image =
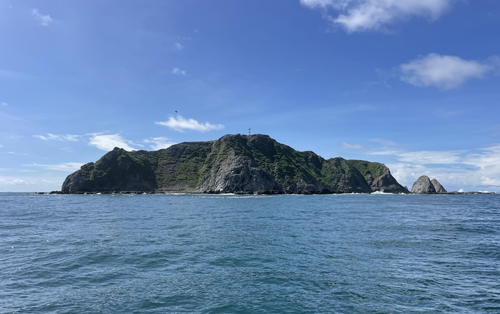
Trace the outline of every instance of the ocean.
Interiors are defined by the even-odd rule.
[[[377,194],[244,196],[232,195],[37,195],[22,193],[0,193],[0,313],[403,313],[500,313],[500,195],[391,195]]]

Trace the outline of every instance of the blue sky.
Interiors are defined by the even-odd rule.
[[[0,191],[58,191],[65,177],[85,163],[98,160],[105,152],[117,146],[127,149],[156,150],[179,142],[214,140],[224,135],[249,132],[265,134],[298,150],[312,150],[325,158],[340,157],[381,162],[387,165],[399,182],[410,187],[421,174],[436,178],[449,190],[500,191],[500,2],[496,0],[284,0],[262,1],[207,0],[129,1],[0,0]]]

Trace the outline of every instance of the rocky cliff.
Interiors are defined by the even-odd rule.
[[[264,135],[227,135],[215,141],[182,143],[157,151],[134,151],[130,152],[117,148],[109,152],[96,162],[86,164],[79,170],[67,177],[62,186],[62,193],[102,192],[121,191],[222,193],[238,192],[245,193],[297,193],[304,194],[327,193],[367,193],[378,191],[397,193],[408,193],[407,189],[399,184],[390,173],[389,169],[383,164],[357,160],[346,160],[339,157],[326,160],[311,151],[299,152]]]

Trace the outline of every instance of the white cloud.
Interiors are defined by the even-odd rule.
[[[93,146],[105,151],[110,151],[117,147],[122,148],[129,151],[137,150],[129,146],[129,144],[133,144],[131,142],[122,138],[119,134],[107,135],[96,134],[92,134],[92,136],[89,142],[89,145]]]
[[[71,162],[67,162],[69,163],[56,164],[54,165],[40,164],[26,165],[29,166],[43,167],[49,170],[67,171],[72,172],[73,172],[79,169],[85,163]]]
[[[178,75],[187,76],[186,71],[182,70],[181,70],[177,67],[175,67],[172,71],[171,73],[174,74]]]
[[[18,176],[2,176],[0,179],[0,192],[26,192],[43,191],[47,192],[60,189],[62,184],[65,179],[64,173],[60,173],[64,176],[58,177],[42,177]]]
[[[168,138],[164,137],[154,137],[156,138],[151,138],[147,140],[144,140],[145,143],[153,144],[154,145],[150,145],[153,150],[165,149],[177,143],[170,141]]]
[[[350,1],[345,1],[325,0],[300,0],[300,3],[305,6],[311,8],[318,8],[316,7],[324,8],[331,7],[338,8],[341,4],[342,1],[346,4]]]
[[[11,180],[13,181],[8,182],[8,184],[15,185],[27,185],[28,183],[26,181],[17,179],[15,180]]]
[[[446,11],[452,0],[300,0],[301,4],[312,9],[317,8],[321,8],[325,13],[325,17],[334,24],[339,25],[346,29],[348,33],[383,29],[386,25],[415,16],[421,16],[436,19]],[[335,17],[326,14],[329,8],[337,11],[338,15]]]
[[[47,26],[54,21],[49,15],[43,15],[37,10],[39,9],[32,9],[32,14],[35,18],[35,19],[39,21],[41,25],[46,26]]]
[[[220,130],[224,128],[224,126],[220,124],[215,125],[208,122],[203,123],[199,123],[199,122],[193,119],[186,119],[179,115],[178,118],[170,117],[168,121],[162,122],[156,122],[156,124],[165,126],[170,128],[176,131],[182,132],[185,130],[193,130],[202,132],[206,132],[212,130]]]
[[[427,175],[432,178],[436,178],[445,186],[465,186],[477,190],[479,186],[484,186],[500,188],[500,144],[482,149],[477,153],[468,153],[464,150],[446,151],[421,151],[411,152],[395,149],[368,153],[372,155],[391,155],[398,163],[387,164],[395,178],[401,183],[406,185],[410,188],[414,181],[422,175]],[[434,165],[429,168],[428,165]]]
[[[179,50],[183,50],[184,49],[184,45],[183,47],[180,43],[176,43],[174,44],[175,48],[177,48]]]
[[[20,179],[6,179],[0,178],[0,184],[7,185],[30,185],[33,183]]]
[[[8,103],[4,102],[2,102],[1,105],[4,106],[8,106]]]
[[[79,135],[73,135],[69,134],[63,135],[59,135],[48,133],[44,136],[45,135],[34,135],[35,138],[37,138],[41,139],[45,141],[51,140],[64,141],[79,141]]]
[[[482,78],[488,72],[494,69],[494,65],[480,63],[472,60],[468,61],[455,56],[440,55],[432,52],[431,54],[418,58],[400,66],[401,74],[400,78],[401,80],[418,87],[435,86],[442,89],[449,89],[458,87],[467,80],[473,78]],[[496,60],[492,58],[491,60]]]
[[[407,152],[400,150],[395,149],[393,150],[387,150],[375,152],[370,152],[369,155],[395,155],[396,159],[401,162],[405,162],[419,164],[453,164],[461,162],[461,155],[467,151],[460,150],[454,151],[427,151]]]
[[[349,144],[345,142],[342,142],[341,145],[343,148],[352,149],[363,149],[363,146],[359,144]]]
[[[500,144],[492,147],[482,149],[483,153],[477,154],[471,154],[466,156],[464,162],[466,164],[474,166],[479,168],[478,174],[482,176],[480,178],[483,185],[498,186],[500,187]]]

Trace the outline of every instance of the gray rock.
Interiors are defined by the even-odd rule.
[[[64,193],[75,193],[78,191],[87,191],[86,183],[87,177],[85,174],[85,172],[93,170],[94,166],[94,162],[90,162],[81,166],[81,168],[68,176],[63,183],[61,190]]]
[[[415,183],[413,185],[411,191],[412,193],[421,194],[431,194],[436,193],[435,187],[434,186],[429,178],[429,177],[424,175],[424,176],[419,177]]]
[[[268,172],[260,168],[248,156],[236,156],[233,151],[228,157],[214,164],[209,171],[201,180],[197,188],[197,192],[205,192],[209,191],[226,193],[239,192],[247,192],[251,193],[260,191],[280,189],[279,185],[275,182],[274,176]]]
[[[371,185],[372,191],[380,191],[388,193],[408,193],[406,187],[402,187],[397,181],[391,174],[389,168],[385,167],[383,175],[382,175],[374,180],[374,181]]]
[[[438,193],[447,193],[447,191],[436,179],[432,179],[431,182],[435,189],[435,192]]]

